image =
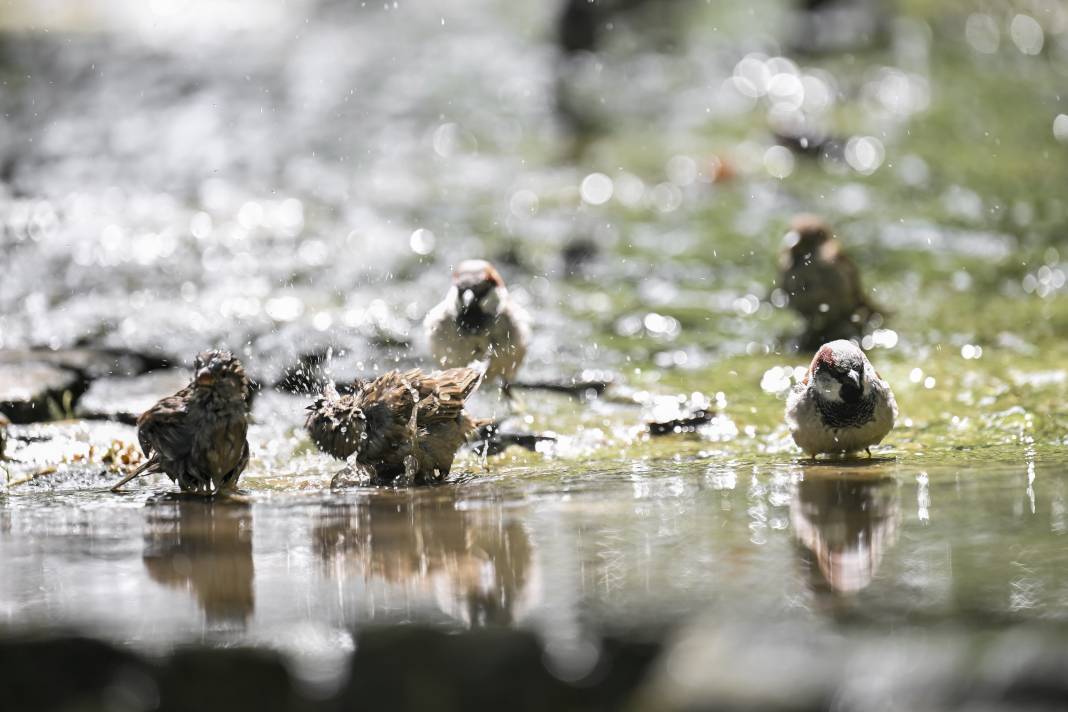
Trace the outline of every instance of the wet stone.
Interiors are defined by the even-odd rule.
[[[5,710],[64,710],[151,709],[158,703],[158,691],[151,677],[151,667],[146,661],[129,652],[103,642],[79,637],[50,639],[22,637],[0,638],[0,694]],[[55,674],[59,670],[65,670],[62,675]]]
[[[137,444],[135,431],[129,426],[116,423],[82,420],[63,421],[15,426],[10,429],[3,472],[0,476],[0,490],[23,493],[33,491],[79,492],[94,488],[141,463],[142,455]]]
[[[164,367],[169,363],[169,359],[163,356],[143,354],[123,349],[89,348],[53,349],[12,349],[0,350],[0,364],[43,363],[73,371],[90,380],[108,376],[133,376]]]
[[[134,425],[140,415],[162,398],[171,395],[189,384],[190,376],[188,370],[176,369],[167,369],[148,373],[132,378],[103,378],[93,382],[80,401],[77,410],[77,415],[87,418],[113,420]]]
[[[42,362],[25,362],[21,363],[0,363],[0,410],[14,423],[29,423],[55,419],[69,413],[71,407],[85,388],[84,380],[75,372]]]

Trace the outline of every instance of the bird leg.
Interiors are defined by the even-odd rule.
[[[154,460],[150,458],[130,474],[125,477],[119,482],[110,488],[111,492],[116,493],[120,491],[122,487],[131,481],[145,474],[149,467],[154,464]]]

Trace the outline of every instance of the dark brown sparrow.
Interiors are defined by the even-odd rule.
[[[898,414],[897,404],[889,385],[881,379],[860,348],[850,341],[838,340],[824,345],[817,352],[803,381],[794,388],[787,398],[786,421],[796,444],[813,457],[822,453],[848,453],[866,450],[870,456],[870,448],[883,440],[893,427]]]
[[[306,429],[320,450],[338,459],[353,460],[361,472],[377,483],[389,483],[399,477],[406,481],[424,483],[440,480],[448,474],[457,451],[479,424],[464,412],[465,402],[480,384],[481,374],[474,369],[456,368],[427,374],[417,369],[404,372],[390,371],[371,381],[357,382],[355,393],[340,396],[331,385],[308,409]]]
[[[5,452],[8,435],[7,430],[10,425],[9,419],[2,413],[0,413],[0,461],[5,460]]]
[[[111,489],[116,492],[126,483],[143,474],[164,473],[184,491],[204,495],[235,488],[239,477],[248,464],[247,416],[251,387],[239,360],[227,351],[212,350],[199,353],[194,362],[194,376],[192,382],[172,396],[162,399],[138,418],[138,439],[147,461]]]
[[[510,299],[502,278],[493,265],[483,260],[467,260],[459,264],[453,274],[453,284],[443,301],[431,309],[424,322],[433,358],[436,364],[447,368],[468,366],[477,361],[487,361],[485,379],[498,380],[505,386],[511,384],[526,353],[529,336],[528,318],[524,311]]]
[[[807,324],[801,345],[806,348],[813,348],[829,340],[854,337],[860,334],[868,320],[879,311],[866,297],[862,288],[859,271],[854,263],[843,250],[828,224],[816,215],[803,214],[795,217],[785,238],[779,266],[778,287],[785,293],[790,307],[804,317]]]

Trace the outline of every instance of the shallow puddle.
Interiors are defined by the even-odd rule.
[[[916,464],[894,455],[839,464],[785,460],[777,466],[719,459],[655,460],[575,473],[565,466],[476,477],[467,482],[420,489],[292,493],[246,492],[243,500],[210,502],[173,495],[144,494],[110,497],[81,492],[11,495],[0,506],[0,615],[11,628],[75,628],[151,651],[194,641],[226,646],[245,643],[275,647],[310,669],[341,671],[355,629],[379,623],[426,622],[454,628],[506,624],[535,630],[563,665],[581,668],[588,641],[608,631],[666,630],[702,614],[725,620],[784,620],[829,626],[953,623],[982,628],[1019,621],[1065,620],[1068,519],[1068,459],[1063,454],[1004,450],[994,459]]]

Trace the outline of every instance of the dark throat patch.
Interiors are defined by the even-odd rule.
[[[830,428],[858,428],[868,423],[873,419],[876,401],[875,394],[871,393],[867,398],[858,399],[853,402],[833,402],[816,395],[816,401],[823,423]]]

